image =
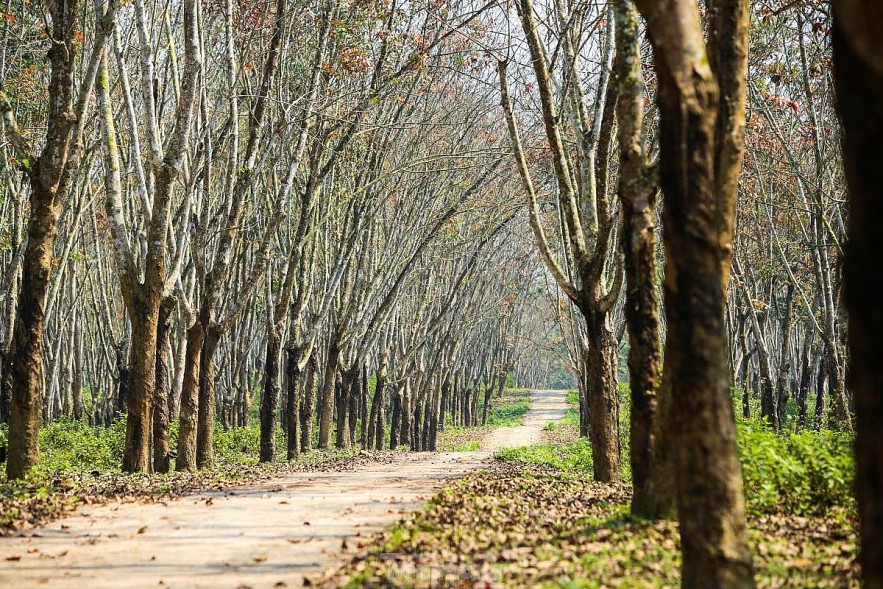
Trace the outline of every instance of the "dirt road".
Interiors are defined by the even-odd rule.
[[[0,588],[106,589],[111,588],[209,588],[216,589],[302,587],[304,574],[314,573],[340,557],[343,543],[355,548],[362,537],[398,521],[404,514],[419,508],[442,484],[484,466],[497,449],[536,443],[545,424],[563,417],[566,407],[564,391],[537,391],[523,426],[495,429],[484,441],[480,451],[457,453],[402,453],[389,462],[345,472],[293,474],[249,488],[196,495],[161,503],[118,503],[88,508],[20,537],[0,538]]]

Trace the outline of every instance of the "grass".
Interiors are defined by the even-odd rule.
[[[591,473],[592,469],[591,447],[587,439],[580,438],[566,445],[558,444],[544,444],[504,449],[497,452],[497,457],[503,460],[516,461],[550,467],[566,472],[575,473]]]

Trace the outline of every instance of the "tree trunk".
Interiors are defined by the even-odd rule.
[[[371,405],[368,429],[368,438],[367,448],[371,450],[382,450],[384,447],[384,422],[383,407],[385,403],[385,390],[387,386],[387,372],[388,354],[385,353],[381,360],[376,376],[375,391]]]
[[[125,390],[127,433],[122,467],[124,472],[147,472],[151,469],[150,439],[152,431],[152,406],[156,369],[157,329],[159,319],[160,293],[145,288],[133,301],[131,344],[129,348],[129,364]]]
[[[665,355],[671,381],[671,416],[675,457],[678,510],[683,556],[682,587],[754,588],[752,564],[748,549],[741,475],[729,382],[724,311],[725,298],[724,287],[729,271],[734,201],[718,187],[733,171],[729,169],[716,178],[717,159],[715,138],[719,104],[718,88],[706,57],[697,7],[688,1],[668,6],[645,0],[638,2],[648,22],[659,81],[661,182],[665,198],[665,234],[666,255],[665,306],[668,330]],[[745,49],[741,34],[734,46],[726,49],[736,54]],[[739,26],[748,11],[743,6],[733,21]],[[737,96],[732,96],[735,108],[742,104]]]
[[[337,383],[336,390],[337,398],[336,402],[337,410],[337,425],[335,434],[335,446],[340,449],[349,449],[349,435],[351,416],[351,405],[350,400],[353,394],[352,383],[349,378],[349,374],[339,372],[337,376]]]
[[[215,363],[214,358],[220,339],[220,333],[212,327],[207,328],[200,359],[199,384],[199,393],[197,436],[196,459],[198,468],[211,468],[213,464],[213,439],[216,410],[215,379]]]
[[[493,379],[490,383],[486,384],[484,393],[482,409],[482,418],[481,422],[483,426],[487,425],[489,408],[491,396],[495,385]]]
[[[340,351],[335,340],[329,344],[326,362],[325,375],[319,418],[318,448],[327,450],[331,445],[331,440],[335,407],[336,385]]]
[[[588,369],[589,357],[587,348],[580,351],[584,369],[580,371],[578,378],[579,418],[579,433],[580,437],[589,438],[591,429],[590,420],[591,411],[589,395],[588,391],[590,386],[590,377]]]
[[[586,309],[584,313],[586,320],[588,343],[587,363],[588,385],[587,394],[589,409],[590,430],[589,434],[592,450],[594,480],[602,482],[610,482],[620,480],[619,426],[618,422],[619,400],[619,393],[617,381],[617,346],[610,320],[609,313]]]
[[[264,368],[264,381],[261,393],[260,418],[260,462],[272,462],[275,458],[275,443],[277,424],[278,403],[280,390],[280,377],[281,343],[275,328],[271,325],[268,329]],[[289,439],[292,433],[288,432]]]
[[[814,410],[814,427],[818,430],[823,427],[825,411],[825,392],[829,382],[826,362],[822,359],[819,363],[816,381],[816,396]]]
[[[471,422],[468,424],[473,427],[478,425],[478,404],[480,389],[480,382],[478,378],[473,381],[470,409]]]
[[[6,469],[8,479],[22,478],[39,460],[39,434],[44,350],[44,319],[57,227],[58,205],[54,202],[53,193],[44,189],[37,181],[32,181],[31,212],[27,228],[28,238],[23,260],[21,286],[18,297],[9,366],[12,385],[10,395],[9,443]]]
[[[187,331],[183,381],[182,385],[179,422],[179,434],[176,463],[176,471],[182,471],[193,470],[197,468],[196,450],[199,397],[199,388],[198,384],[201,360],[201,354],[205,337],[205,333],[200,322],[196,320]]]
[[[301,452],[305,453],[311,451],[313,447],[312,438],[315,407],[316,392],[318,388],[319,369],[315,356],[311,356],[308,365],[308,374],[305,379],[303,401],[300,414],[301,434]]]
[[[369,389],[368,382],[369,374],[367,364],[363,363],[361,369],[361,380],[359,408],[360,422],[360,430],[359,434],[361,442],[361,448],[366,450],[368,441],[369,401]]]
[[[413,447],[412,433],[414,428],[413,420],[414,416],[414,394],[411,388],[411,384],[410,379],[405,381],[404,386],[401,390],[401,419],[399,437],[399,444]]]
[[[442,400],[448,395],[447,390],[450,384],[446,381],[439,387],[434,387],[430,404],[429,415],[429,430],[426,449],[433,452],[438,451],[438,433],[440,424],[443,420]]]
[[[405,385],[399,384],[392,396],[391,420],[390,427],[390,450],[395,450],[399,444],[399,434],[401,429],[401,425],[403,409],[402,396]]]
[[[860,561],[864,586],[868,589],[883,589],[883,437],[879,432],[883,417],[883,341],[880,336],[883,331],[883,293],[879,286],[880,229],[883,225],[883,145],[883,52],[880,48],[880,39],[883,32],[883,2],[876,0],[865,2],[842,0],[834,3],[833,51],[838,110],[843,124],[843,159],[850,191],[849,237],[845,261],[845,299],[849,311],[848,334],[851,357],[849,380],[855,402],[856,426],[856,489],[860,520]]]
[[[776,400],[778,413],[777,420],[780,426],[785,425],[789,395],[789,377],[792,366],[790,360],[791,327],[793,315],[793,302],[795,287],[793,283],[789,281],[787,287],[787,291],[785,303],[785,314],[782,320],[781,330],[782,334],[782,348],[778,371],[776,390]]]
[[[349,420],[347,433],[348,437],[348,448],[354,448],[356,444],[356,433],[360,411],[360,405],[362,397],[362,387],[361,370],[358,365],[353,365],[348,376],[349,384],[348,391],[349,411],[348,409]]]
[[[286,362],[286,377],[287,381],[285,415],[287,426],[287,459],[292,460],[297,458],[299,454],[299,413],[301,402],[301,373],[299,366],[302,354],[302,349],[297,347],[291,347],[287,349]]]
[[[83,335],[78,325],[75,329],[72,390],[73,414],[74,419],[78,421],[82,421],[84,416],[83,382]],[[2,356],[0,356],[0,362],[2,362]]]
[[[630,416],[630,461],[633,483],[631,510],[633,514],[649,518],[660,517],[654,508],[652,490],[647,487],[656,439],[653,434],[658,392],[660,387],[662,355],[659,321],[659,301],[656,265],[656,248],[655,215],[656,187],[649,179],[642,138],[643,104],[643,87],[637,12],[632,3],[626,0],[619,0],[615,3],[617,52],[615,58],[615,67],[619,86],[617,112],[620,123],[620,196],[623,210],[621,235],[626,281],[626,298],[625,313],[630,345],[628,361],[630,380],[631,409]]]
[[[841,366],[840,355],[838,351],[836,339],[828,338],[825,347],[825,354],[824,361],[827,365],[830,405],[828,417],[828,428],[847,431],[853,431],[852,417],[848,405],[845,379]]]
[[[11,390],[12,386],[11,369],[11,356],[8,349],[0,348],[0,423],[9,423],[11,406]]]
[[[797,424],[797,428],[802,428],[807,426],[808,407],[808,400],[812,379],[813,370],[812,355],[812,344],[814,332],[811,327],[805,336],[801,361],[801,370],[796,402],[798,407]]]
[[[175,305],[175,300],[166,296],[161,304],[157,330],[157,349],[155,367],[153,407],[153,472],[166,473],[170,471],[169,408],[170,385],[169,378],[170,351],[169,344],[171,325],[171,315]]]

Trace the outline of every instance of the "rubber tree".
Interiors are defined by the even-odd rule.
[[[633,491],[631,509],[634,514],[644,517],[659,517],[661,504],[655,496],[658,489],[650,475],[655,443],[660,439],[654,429],[660,427],[655,422],[658,397],[661,388],[662,350],[659,312],[660,306],[657,274],[656,219],[656,195],[658,190],[643,138],[643,85],[637,11],[631,0],[615,0],[614,5],[616,20],[616,54],[614,62],[618,91],[617,114],[619,122],[619,195],[621,200],[623,225],[621,235],[626,281],[625,313],[630,343],[628,362],[630,377],[631,410],[630,415],[630,459]]]
[[[655,0],[638,0],[636,4],[646,20],[659,84],[657,99],[660,111],[660,180],[666,203],[663,217],[666,253],[665,306],[668,329],[665,352],[671,387],[673,436],[677,502],[683,556],[682,587],[754,587],[752,560],[748,547],[741,473],[730,389],[724,309],[731,262],[737,188],[744,147],[743,135],[747,72],[748,28],[748,2],[744,0],[713,0],[707,4],[708,46],[701,26],[698,6],[689,0],[662,3]]]
[[[586,346],[584,355],[585,401],[581,407],[581,416],[588,419],[595,478],[601,482],[620,479],[618,420],[617,347],[610,315],[624,279],[621,264],[613,264],[612,276],[605,279],[605,270],[616,249],[613,231],[614,226],[607,189],[607,161],[612,129],[614,99],[607,95],[607,74],[602,74],[594,117],[591,121],[580,76],[577,72],[577,48],[580,43],[568,25],[561,36],[564,86],[570,89],[566,96],[556,97],[552,75],[531,0],[517,2],[518,13],[526,40],[541,105],[546,145],[550,152],[561,215],[564,262],[559,262],[548,241],[541,217],[538,197],[509,94],[506,62],[501,61],[498,68],[503,108],[518,169],[527,198],[531,229],[542,259],[561,289],[582,313],[585,323]],[[580,158],[573,159],[564,145],[570,123],[578,130],[574,139]],[[605,53],[608,63],[613,54],[613,27],[610,23]],[[561,4],[556,3],[556,18],[563,25],[571,21]]]
[[[129,246],[131,229],[124,215],[123,190],[120,178],[120,159],[107,78],[106,67],[102,67],[101,101],[106,173],[106,208],[112,235],[118,276],[132,331],[126,395],[126,440],[122,469],[128,472],[147,472],[152,468],[150,446],[157,363],[157,337],[159,328],[161,305],[175,283],[178,265],[169,273],[169,231],[172,220],[171,212],[176,183],[182,172],[190,147],[190,137],[198,95],[202,58],[199,42],[197,6],[194,0],[185,0],[183,4],[184,67],[175,113],[175,127],[165,147],[160,133],[159,110],[154,94],[153,48],[147,12],[142,0],[134,0],[140,57],[143,104],[149,146],[147,156],[150,165],[145,177],[139,180],[147,220],[143,229],[146,240],[143,256],[136,256]]]
[[[883,413],[883,343],[879,335],[883,325],[883,293],[878,284],[880,228],[883,224],[883,170],[879,163],[883,157],[883,51],[879,41],[883,32],[883,2],[876,0],[861,2],[854,0],[838,0],[834,5],[833,51],[837,105],[843,125],[843,157],[849,189],[850,211],[845,266],[846,303],[849,311],[848,332],[851,357],[849,380],[855,400],[856,422],[856,489],[860,522],[860,562],[864,587],[874,589],[883,588],[883,505],[880,500],[883,495],[883,443],[879,431]]]
[[[44,321],[53,263],[58,218],[79,167],[83,150],[83,132],[100,59],[115,17],[116,4],[112,2],[95,17],[93,45],[81,79],[77,85],[75,71],[80,53],[82,32],[80,27],[84,19],[82,4],[79,0],[54,0],[47,3],[51,20],[52,45],[48,53],[50,72],[47,94],[47,113],[45,143],[39,151],[20,132],[11,102],[0,82],[0,113],[19,165],[27,178],[30,188],[30,210],[27,223],[27,241],[22,258],[21,277],[8,366],[11,382],[7,476],[11,479],[23,477],[39,460],[39,434],[44,354]]]

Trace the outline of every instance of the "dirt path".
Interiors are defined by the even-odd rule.
[[[484,466],[497,449],[536,443],[545,424],[563,418],[566,408],[564,391],[537,391],[523,426],[496,429],[483,441],[481,451],[460,453],[418,453],[397,455],[392,463],[369,466],[346,472],[294,474],[253,487],[224,492],[200,494],[162,503],[118,503],[82,509],[70,516],[20,537],[0,538],[0,587],[5,589],[46,587],[64,589],[155,588],[262,588],[303,586],[303,575],[315,572],[338,558],[344,542],[355,548],[360,538],[398,521],[402,515],[416,509],[445,482]]]

